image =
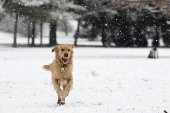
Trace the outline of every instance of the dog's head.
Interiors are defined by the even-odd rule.
[[[70,60],[71,60],[73,53],[73,48],[76,46],[74,44],[70,46],[66,45],[55,46],[52,50],[53,53],[55,50],[56,56],[63,64],[67,64],[69,61]]]

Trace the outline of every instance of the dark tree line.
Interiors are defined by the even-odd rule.
[[[169,20],[170,8],[169,3],[164,0],[150,0],[146,1],[132,2],[124,0],[118,1],[120,0],[111,1],[113,0],[67,0],[64,2],[61,0],[55,1],[57,0],[51,0],[47,3],[45,2],[37,6],[35,5],[30,6],[25,4],[21,2],[17,2],[12,0],[5,0],[4,4],[5,12],[10,13],[15,16],[14,44],[15,47],[17,44],[17,24],[19,18],[24,18],[27,24],[28,32],[28,44],[34,45],[35,33],[36,31],[35,26],[38,25],[40,26],[40,44],[42,47],[42,32],[43,34],[42,28],[44,22],[49,22],[50,26],[49,43],[49,45],[54,45],[58,44],[57,41],[57,33],[56,35],[57,27],[57,23],[60,17],[66,16],[70,15],[76,18],[78,22],[78,26],[74,36],[75,40],[75,45],[77,45],[78,37],[85,37],[90,40],[94,40],[97,36],[101,36],[101,41],[104,46],[110,46],[112,42],[117,47],[148,47],[148,36],[147,38],[148,30],[148,26],[153,28],[155,32],[152,33],[152,46],[156,47],[160,47],[159,41],[161,37],[165,45],[170,47],[170,26],[168,22]],[[69,15],[61,15],[64,13]],[[88,29],[84,32],[83,29]],[[30,44],[30,38],[32,42]]]
[[[170,37],[169,33],[170,31],[168,22],[169,18],[169,14],[168,9],[164,9],[164,7],[168,5],[168,3],[164,1],[160,0],[153,1],[149,2],[150,1],[142,2],[138,2],[136,3],[141,5],[132,5],[135,3],[131,2],[124,2],[117,1],[113,2],[109,0],[86,0],[86,1],[81,4],[85,6],[86,6],[88,10],[83,16],[81,20],[80,25],[83,29],[89,29],[85,31],[87,32],[82,34],[80,32],[80,37],[86,37],[91,39],[92,40],[99,35],[100,36],[102,37],[101,41],[102,41],[103,46],[110,46],[110,43],[114,43],[116,47],[146,47],[148,46],[147,35],[146,37],[148,30],[148,26],[154,28],[154,33],[152,39],[152,46],[157,47],[161,46],[160,45],[159,41],[161,36],[165,45],[166,46],[170,46]]]

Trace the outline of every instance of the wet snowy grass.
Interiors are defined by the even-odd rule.
[[[51,48],[0,48],[0,63],[1,61],[0,70],[0,111],[3,113],[50,113],[55,112],[66,113],[70,112],[71,113],[111,113],[116,112],[124,113],[122,112],[131,113],[163,113],[164,110],[169,111],[170,99],[170,92],[169,88],[170,74],[169,67],[170,49],[158,49],[160,58],[155,60],[146,58],[150,49],[132,49],[98,48],[75,48],[74,61],[74,88],[66,99],[66,105],[58,107],[57,104],[57,96],[51,83],[51,73],[41,69],[42,65],[50,63],[54,57],[54,53],[51,53]]]

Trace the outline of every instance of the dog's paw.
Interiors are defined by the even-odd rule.
[[[64,103],[66,102],[62,102],[61,100],[58,100],[57,104],[58,106],[66,104]]]
[[[59,104],[63,105],[66,103],[62,102]]]
[[[58,100],[57,104],[60,105],[61,104],[61,100]]]

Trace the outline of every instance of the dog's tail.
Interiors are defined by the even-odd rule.
[[[47,65],[44,65],[43,68],[44,69],[48,71],[52,70],[51,69],[51,64]]]

